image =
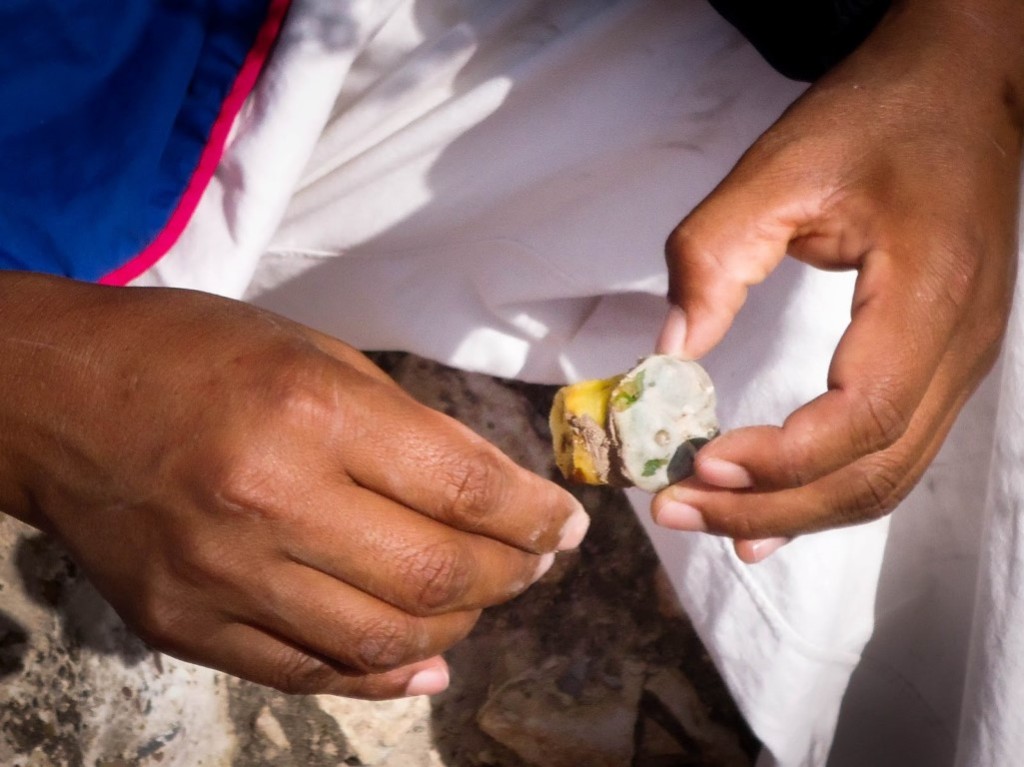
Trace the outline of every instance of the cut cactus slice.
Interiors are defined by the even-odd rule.
[[[719,433],[715,409],[714,387],[706,372],[696,363],[665,355],[656,355],[644,359],[625,375],[603,380],[587,381],[562,388],[556,396],[550,419],[557,465],[566,478],[580,482],[639,488],[655,492],[692,474],[694,457],[699,448]]]
[[[550,422],[557,465],[566,478],[577,482],[597,485],[615,483],[609,476],[611,470],[610,441],[607,429],[608,407],[612,390],[623,376],[618,376],[610,379],[586,381],[561,388],[556,395],[550,417]]]

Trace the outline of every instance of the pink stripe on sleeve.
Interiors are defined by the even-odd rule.
[[[143,251],[126,263],[99,279],[99,283],[107,285],[125,285],[158,262],[171,248],[181,235],[195,211],[224,153],[230,132],[236,118],[252,90],[278,36],[291,0],[271,0],[266,17],[250,50],[222,106],[197,165],[179,202],[165,226]]]

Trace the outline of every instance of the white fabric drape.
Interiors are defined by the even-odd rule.
[[[181,243],[139,283],[185,286],[246,298],[333,333],[362,348],[408,350],[468,369],[550,382],[615,373],[651,349],[666,306],[662,241],[680,218],[714,187],[748,145],[802,90],[770,70],[747,43],[700,0],[296,0],[282,41],[238,125],[220,170]],[[724,540],[653,529],[642,494],[632,496],[679,594],[752,727],[765,744],[765,765],[1013,765],[1024,730],[1016,721],[1024,684],[1024,612],[1020,523],[1024,372],[1024,318],[1013,317],[1004,360],[974,397],[919,487],[888,521],[799,539],[760,566],[742,566]],[[727,339],[707,358],[725,424],[775,423],[823,389],[829,357],[848,318],[852,275],[823,274],[789,261],[754,292]]]

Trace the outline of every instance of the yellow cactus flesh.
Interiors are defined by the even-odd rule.
[[[565,477],[580,482],[597,485],[607,483],[607,466],[601,467],[595,463],[594,440],[599,439],[606,440],[609,401],[612,391],[623,377],[585,381],[564,387],[556,395],[550,421],[557,465]]]

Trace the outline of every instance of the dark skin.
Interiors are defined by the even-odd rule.
[[[889,513],[911,490],[940,447],[958,412],[996,359],[1009,312],[1016,265],[1024,90],[1024,3],[997,0],[897,3],[871,37],[850,57],[812,87],[750,149],[719,187],[681,223],[666,245],[674,308],[661,338],[662,348],[698,358],[722,341],[748,293],[788,254],[821,269],[858,271],[850,324],[831,361],[827,392],[790,415],[781,426],[738,428],[707,446],[697,458],[696,477],[662,492],[652,503],[656,521],[679,530],[702,530],[734,538],[741,559],[757,562],[793,536],[874,519]]]
[[[103,288],[50,277],[0,273],[4,397],[0,410],[0,508],[62,540],[100,591],[143,638],[164,652],[286,691],[380,698],[441,691],[449,681],[441,652],[469,633],[482,609],[513,597],[534,582],[553,561],[553,552],[579,544],[588,518],[570,494],[516,465],[460,424],[415,402],[361,354],[339,341],[241,303],[187,291]]]
[[[551,564],[553,552],[578,545],[588,520],[571,495],[520,468],[457,423],[414,402],[355,350],[329,337],[242,304],[186,291],[101,288],[43,276],[0,275],[0,391],[0,509],[60,538],[129,625],[160,650],[289,692],[381,698],[440,691],[448,683],[442,652],[470,631],[481,609],[519,594]],[[937,450],[959,409],[992,363],[1005,325],[1015,264],[1024,69],[1024,3],[1005,0],[900,3],[861,49],[806,93],[750,150],[715,192],[680,225],[667,246],[674,310],[662,338],[662,348],[698,358],[722,340],[748,292],[789,253],[821,268],[859,270],[853,320],[833,359],[828,393],[792,415],[784,425],[736,429],[700,452],[696,479],[665,490],[653,502],[659,523],[734,537],[740,557],[754,562],[784,538],[885,515],[909,491]]]

